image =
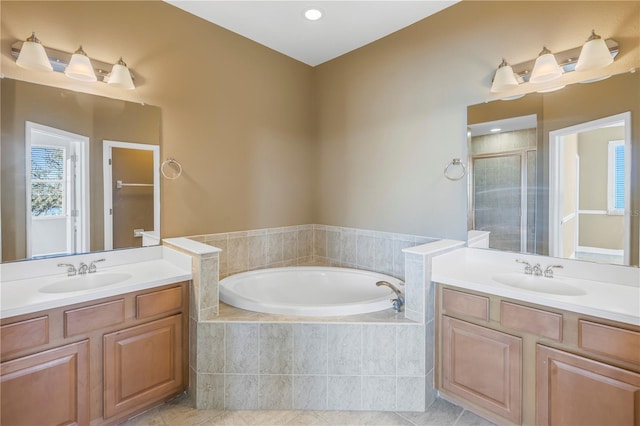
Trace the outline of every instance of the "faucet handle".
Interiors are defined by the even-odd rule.
[[[538,263],[535,265],[534,265],[532,269],[534,277],[535,276],[539,276],[543,275],[543,272],[540,264]]]
[[[525,265],[524,273],[528,275],[531,275],[533,272],[533,268],[530,263],[525,261],[521,259],[516,259],[517,264],[518,263],[521,263]]]
[[[556,268],[562,269],[564,267],[561,265],[549,265],[544,271],[544,277],[549,278],[553,278],[554,276],[553,269]]]
[[[74,265],[72,264],[64,263],[60,263],[56,266],[61,267],[67,267],[67,275],[70,276],[75,276],[77,273],[77,271]]]
[[[88,271],[89,273],[93,273],[97,272],[97,268],[95,264],[99,262],[102,262],[106,260],[105,258],[101,258],[90,262],[90,265]]]
[[[78,274],[82,275],[86,274],[89,268],[88,265],[84,262],[80,262],[78,269]]]

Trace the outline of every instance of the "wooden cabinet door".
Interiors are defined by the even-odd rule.
[[[443,389],[493,413],[505,418],[514,423],[521,424],[522,398],[522,342],[520,338],[445,316],[442,316],[442,385]]]
[[[104,340],[104,418],[138,410],[182,391],[184,387],[182,359],[182,314],[170,317],[105,335]]]
[[[1,401],[0,422],[3,426],[18,425],[88,425],[90,418],[89,399],[89,345],[87,340],[9,361],[0,364],[0,387]]]
[[[536,390],[536,424],[541,425],[595,425],[599,426],[616,425],[640,426],[640,374],[537,344]]]

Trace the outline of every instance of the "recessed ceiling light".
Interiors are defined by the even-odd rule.
[[[490,129],[490,132],[495,132],[493,133],[499,132],[503,129],[500,128],[494,128]]]
[[[322,18],[323,14],[321,10],[313,8],[307,9],[304,13],[305,18],[311,21],[316,21]]]

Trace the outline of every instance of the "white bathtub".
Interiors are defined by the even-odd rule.
[[[265,269],[241,273],[230,276],[220,281],[220,301],[242,309],[258,312],[287,315],[310,316],[341,316],[381,311],[392,307],[391,299],[396,297],[395,293],[386,286],[376,286],[377,281],[387,281],[403,291],[402,281],[384,274],[354,269],[331,267],[290,267]]]

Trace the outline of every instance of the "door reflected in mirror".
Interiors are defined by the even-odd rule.
[[[1,204],[1,257],[3,262],[46,256],[55,256],[105,250],[105,207],[103,161],[103,141],[121,141],[134,142],[155,152],[159,151],[160,133],[160,108],[5,78],[0,80],[1,92],[1,157]],[[147,188],[145,198],[154,197],[154,207],[134,207],[138,212],[145,211],[145,217],[140,224],[133,224],[121,243],[115,244],[113,248],[141,246],[144,238],[133,230],[154,231],[156,245],[159,240],[159,181],[152,180],[155,189]],[[159,169],[158,157],[154,159],[154,170]],[[125,210],[134,204],[124,202]],[[125,211],[122,217],[129,217],[131,212]]]
[[[159,197],[159,147],[120,141],[104,141],[103,145],[104,191],[104,213],[105,233],[104,238],[106,250],[139,246],[143,245],[142,233],[159,231],[160,210]]]
[[[89,246],[88,222],[89,218],[89,195],[88,191],[89,173],[89,137],[27,121],[25,125],[26,195],[27,206],[26,211],[27,258],[70,254],[87,251]]]
[[[628,112],[550,132],[550,189],[549,193],[550,205],[550,256],[625,265],[629,264],[630,250],[630,215],[624,213],[630,210],[630,136],[631,114]]]
[[[638,266],[640,255],[640,188],[638,181],[640,158],[640,76],[636,73],[626,73],[596,83],[572,85],[553,93],[533,93],[514,101],[496,101],[468,107],[469,199],[469,230],[489,231],[489,248],[606,263]]]

